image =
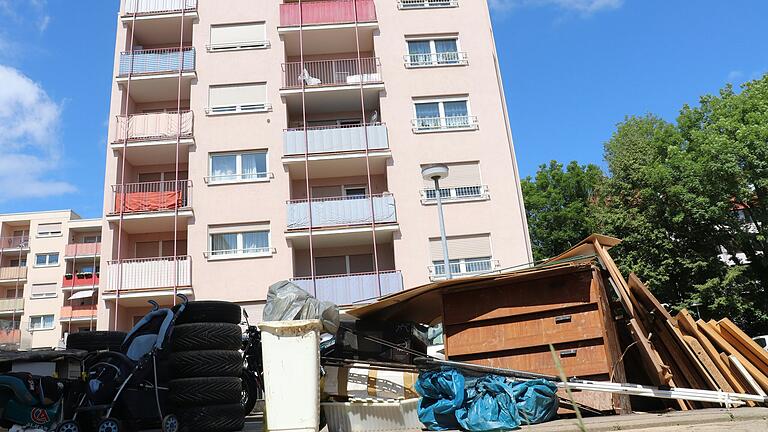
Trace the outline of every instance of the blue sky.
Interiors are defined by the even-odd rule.
[[[602,163],[602,145],[625,115],[653,112],[673,121],[683,103],[696,103],[699,95],[716,92],[727,82],[741,83],[768,71],[765,49],[768,33],[763,17],[768,16],[768,0],[491,0],[496,37],[521,175],[533,175],[537,166],[552,159]],[[103,175],[116,20],[119,0],[0,0],[0,212],[71,208],[85,217],[98,217],[102,208]]]

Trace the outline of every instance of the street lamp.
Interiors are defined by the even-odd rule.
[[[446,279],[451,279],[452,277],[450,266],[445,228],[444,217],[443,213],[441,192],[439,184],[439,181],[448,177],[449,169],[447,165],[443,164],[434,164],[422,167],[422,175],[425,180],[433,180],[435,187],[435,194],[437,203],[439,222],[444,264]]]

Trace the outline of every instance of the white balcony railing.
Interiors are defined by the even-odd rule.
[[[340,152],[363,151],[366,145],[366,132],[369,150],[380,150],[388,148],[387,127],[383,124],[372,124],[365,127],[360,125],[308,127],[306,131],[306,140],[310,154]],[[285,130],[283,135],[284,145],[284,155],[304,155],[306,147],[305,142],[304,128],[293,128]]]
[[[190,72],[195,70],[195,49],[191,47],[180,48],[166,48],[158,49],[136,50],[129,52],[122,52],[120,56],[119,75],[122,77],[130,75],[137,75],[158,74],[178,72],[180,68],[184,72]]]
[[[492,272],[499,268],[499,261],[488,258],[480,258],[478,259],[472,259],[450,260],[450,265],[452,277],[456,277],[476,275]],[[430,278],[434,280],[446,277],[444,264],[434,264],[429,267]]]
[[[197,9],[197,0],[125,0],[124,16],[136,14],[137,15],[146,15],[159,14],[178,13],[182,11],[192,11]]]
[[[454,7],[458,7],[458,0],[398,0],[398,9],[412,9],[435,8]]]
[[[477,116],[463,116],[437,117],[423,117],[412,120],[413,132],[424,132],[446,130],[460,130],[477,129]]]
[[[309,211],[311,202],[312,228],[371,224],[372,220],[371,209],[374,213],[376,223],[396,223],[395,199],[390,193],[382,195],[366,195],[305,200],[296,200],[287,202],[288,214],[288,229],[302,229],[310,227],[310,216]]]
[[[130,259],[108,262],[108,279],[107,290],[111,291],[122,290],[147,290],[177,287],[191,286],[191,256],[179,256],[177,257],[165,257]]]
[[[441,52],[439,53],[413,54],[405,55],[404,59],[406,67],[411,68],[439,66],[462,65],[468,65],[468,57],[466,52]]]
[[[466,186],[459,186],[444,188],[440,189],[442,201],[459,201],[489,199],[489,188],[485,185],[468,185]],[[429,203],[436,202],[436,190],[433,188],[429,189],[421,189],[421,197],[422,203]]]
[[[7,237],[0,237],[0,249],[24,249],[29,247],[29,236],[9,236]]]
[[[347,305],[364,302],[370,302],[382,296],[402,291],[403,287],[401,271],[383,271],[378,273],[366,273],[324,276],[315,277],[314,284],[311,277],[292,279],[292,282],[313,295],[320,300],[342,305]],[[379,292],[379,281],[382,289]]]
[[[382,82],[380,58],[364,58],[359,60],[355,58],[351,59],[323,60],[319,61],[305,61],[302,68],[302,62],[283,63],[283,88],[302,88],[302,81],[306,87],[336,86],[347,85],[357,85],[361,83],[378,83]]]
[[[24,297],[18,298],[4,298],[0,299],[0,312],[7,312],[20,311],[24,310]]]
[[[125,213],[158,212],[173,210],[177,208],[186,208],[191,206],[191,188],[192,184],[190,180],[167,181],[132,183],[112,186],[112,199],[113,207],[112,214]]]
[[[160,140],[165,139],[175,139],[177,135],[184,138],[190,138],[193,134],[193,123],[194,117],[192,111],[182,111],[180,116],[178,112],[153,113],[136,114],[127,116],[118,116],[116,124],[117,128],[115,132],[115,142],[121,142],[126,139],[131,142]]]

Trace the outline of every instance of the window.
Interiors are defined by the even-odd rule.
[[[754,339],[757,344],[762,348],[766,348],[766,346],[768,342],[768,338],[764,337],[758,337]]]
[[[100,243],[101,241],[101,236],[99,233],[98,235],[94,235],[84,236],[82,239],[82,243],[89,243],[87,244],[96,243]]]
[[[458,40],[455,36],[450,38],[407,40],[408,54],[405,58],[405,63],[407,67],[422,67],[452,65],[464,65],[468,64],[466,54],[459,50]]]
[[[270,177],[267,171],[267,155],[266,151],[258,151],[256,152],[210,154],[210,161],[209,170],[210,176],[206,178],[209,184],[238,182],[241,181],[253,181],[266,180]]]
[[[28,230],[14,230],[12,236],[15,237],[27,237],[29,234]]]
[[[483,185],[478,162],[462,162],[445,164],[449,167],[449,176],[440,182],[441,195],[441,199],[445,201],[471,201],[489,199],[490,197],[487,186]],[[436,192],[434,186],[434,182],[430,180],[424,180],[424,188],[422,191],[422,204],[430,204],[436,202]]]
[[[26,257],[21,259],[11,259],[9,263],[11,268],[12,267],[26,267],[27,265],[27,261]]]
[[[247,23],[216,25],[211,25],[210,38],[209,51],[214,51],[235,50],[265,48],[270,47],[266,37],[266,29],[264,21],[256,23]]]
[[[255,224],[253,225],[213,227],[209,228],[209,250],[208,254],[209,258],[217,258],[221,259],[228,258],[262,256],[271,255],[272,251],[270,244],[270,232],[266,224]]]
[[[30,331],[39,330],[49,330],[54,328],[54,315],[42,315],[38,316],[30,316]]]
[[[230,114],[250,112],[264,112],[269,110],[270,106],[267,102],[266,94],[266,83],[253,83],[251,84],[219,85],[210,86],[209,91],[209,106],[207,110],[207,114]]]
[[[59,262],[59,253],[46,253],[42,254],[36,254],[36,261],[35,265],[38,267],[57,266]]]
[[[484,273],[492,271],[496,268],[496,264],[492,257],[490,237],[487,233],[478,235],[456,236],[447,238],[450,267],[452,275],[466,275]],[[431,260],[430,275],[433,279],[444,277],[446,272],[443,257],[441,238],[430,238],[429,243]]]
[[[53,237],[62,235],[62,223],[46,223],[44,224],[39,224],[37,234],[38,237]]]
[[[373,254],[361,254],[359,255],[331,256],[325,257],[315,257],[315,269],[316,275],[321,276],[352,274],[369,273],[374,271]]]
[[[435,8],[458,7],[458,0],[399,0],[398,5],[399,9],[412,9]]]
[[[463,130],[476,128],[476,119],[470,115],[468,100],[464,98],[460,99],[456,99],[431,101],[415,101],[414,106],[416,119],[414,121],[414,132],[422,132],[457,129]]]
[[[31,289],[31,298],[35,299],[38,298],[52,298],[57,296],[57,283],[40,283],[38,284],[32,284]]]

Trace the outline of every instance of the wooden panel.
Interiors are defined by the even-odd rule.
[[[717,385],[718,385],[719,389],[728,392],[732,392],[733,389],[722,374],[712,358],[707,353],[697,339],[693,336],[683,335],[685,341],[711,375]]]
[[[752,376],[760,385],[764,389],[768,392],[768,377],[762,373],[750,362],[735,348],[721,336],[717,329],[712,325],[701,320],[697,321],[699,329],[711,340],[714,345],[718,347],[729,356],[733,355],[737,358]]]
[[[488,352],[571,342],[603,337],[603,330],[597,305],[589,305],[585,307],[560,311],[549,311],[541,314],[512,317],[476,323],[472,323],[446,326],[446,355],[451,356]]]
[[[457,324],[553,310],[593,303],[597,301],[596,293],[591,289],[592,270],[588,267],[576,272],[531,281],[484,287],[462,291],[443,294],[444,325]]]
[[[548,346],[541,347],[501,351],[493,353],[485,353],[478,356],[472,355],[466,355],[450,357],[450,360],[467,362],[494,367],[513,369],[553,375],[559,375]],[[601,339],[556,345],[554,347],[566,376],[570,377],[577,376],[588,376],[602,374],[608,374],[610,370],[605,349]]]

